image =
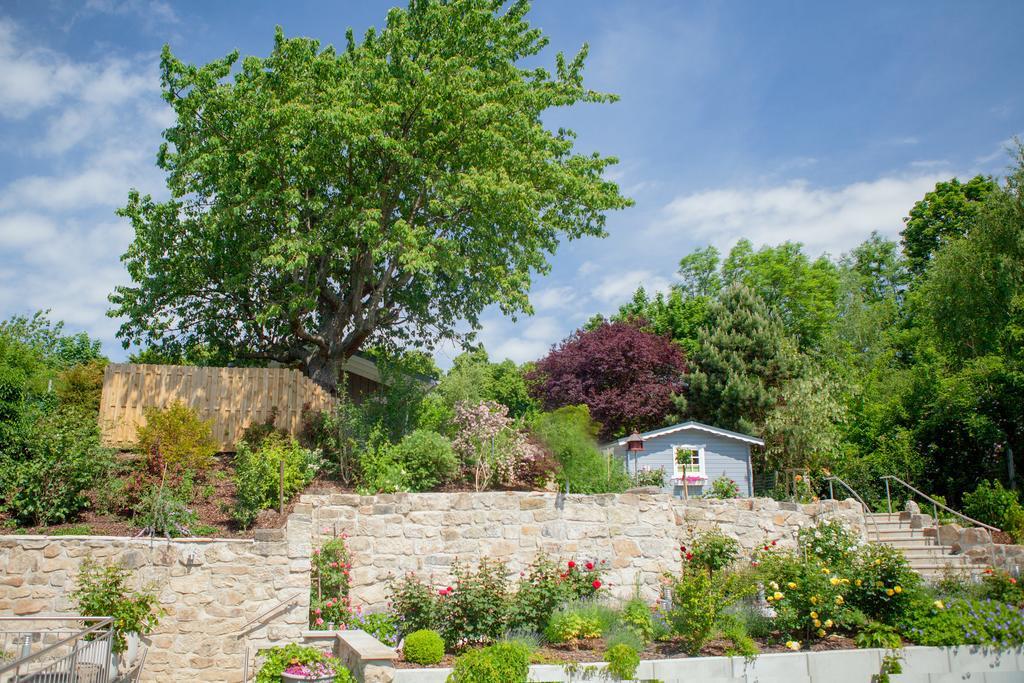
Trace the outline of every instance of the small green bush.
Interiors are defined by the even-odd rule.
[[[569,599],[568,584],[561,578],[562,570],[549,558],[541,554],[535,559],[519,582],[518,587],[510,605],[509,628],[514,629],[526,629],[538,632],[542,631],[553,613],[558,607]]]
[[[187,504],[172,488],[152,484],[143,495],[134,508],[133,524],[146,534],[154,536],[175,537],[189,536],[193,534],[192,527],[197,522],[197,517]]]
[[[528,680],[530,651],[524,644],[516,642],[502,642],[477,650],[472,650],[462,655],[456,660],[454,668],[446,683],[524,683]]]
[[[851,606],[859,609],[870,618],[891,625],[908,609],[921,582],[920,575],[911,569],[904,554],[899,550],[886,545],[871,544],[858,550],[849,576],[855,577],[852,590],[847,593]]]
[[[45,525],[67,521],[90,504],[86,491],[113,467],[113,452],[101,447],[99,434],[94,416],[79,410],[62,408],[48,414],[44,414],[29,426],[25,434],[27,455],[17,459],[4,459],[2,478],[7,494],[7,507],[18,521],[24,524]]]
[[[403,648],[403,655],[406,661],[427,666],[435,665],[443,659],[445,651],[445,643],[439,634],[435,631],[423,629],[413,632],[406,636]]]
[[[413,491],[426,491],[452,479],[458,471],[459,463],[450,441],[445,437],[435,432],[417,429],[406,436],[392,448],[392,457],[400,463],[405,472],[409,488]]]
[[[439,624],[437,605],[439,597],[433,589],[413,574],[409,573],[390,582],[388,588],[388,601],[395,616],[399,636],[406,635],[414,631],[424,629],[433,629]]]
[[[689,548],[683,546],[684,559],[694,567],[701,567],[709,573],[719,572],[732,564],[739,557],[740,547],[738,541],[716,530],[707,532],[697,537]]]
[[[604,658],[608,663],[607,671],[617,680],[633,680],[640,662],[638,650],[624,643],[619,643],[609,647],[605,652]]]
[[[825,565],[837,571],[850,566],[855,551],[860,545],[858,538],[844,527],[840,522],[834,520],[822,522],[815,526],[801,529],[798,533],[798,543],[801,550],[812,554],[819,558]]]
[[[410,486],[409,477],[401,461],[397,458],[394,446],[389,443],[385,434],[378,428],[374,428],[359,454],[360,481],[357,491],[361,493],[371,495],[375,493],[390,493],[409,490]]]
[[[146,454],[157,453],[170,470],[192,470],[200,473],[208,468],[213,457],[218,452],[218,446],[212,435],[212,420],[201,420],[195,410],[179,401],[164,409],[148,408],[144,410],[145,424],[137,429],[137,447],[140,452]]]
[[[902,647],[902,639],[894,627],[880,622],[870,622],[860,628],[854,639],[858,648],[867,649],[897,649]]]
[[[585,616],[572,611],[560,611],[553,614],[544,631],[544,636],[547,642],[554,644],[574,644],[578,641],[597,638],[601,636],[601,624],[596,619]]]
[[[312,479],[315,474],[316,454],[303,448],[293,439],[283,437],[275,433],[268,436],[259,449],[254,450],[244,442],[239,442],[235,458],[235,482],[237,490],[236,507],[233,515],[242,527],[251,526],[260,510],[274,508],[279,503],[280,465],[284,462],[284,473],[283,486],[285,502],[304,488]]]
[[[691,656],[699,655],[702,647],[717,634],[722,627],[727,609],[753,591],[753,585],[734,575],[712,574],[697,568],[687,568],[672,586],[672,608],[666,616],[674,631],[680,637],[686,652]]]
[[[727,499],[734,499],[740,497],[740,492],[738,484],[733,480],[725,475],[722,476],[712,481],[709,490],[705,493],[704,497],[708,498]]]
[[[149,634],[155,629],[164,613],[159,606],[156,593],[150,589],[131,591],[128,585],[133,572],[121,564],[100,564],[88,558],[82,564],[71,596],[80,615],[87,616],[105,616],[113,618],[114,639],[113,648],[116,653],[124,652],[126,648],[125,635],[129,633]]]
[[[1022,515],[1021,505],[1016,492],[1005,489],[999,481],[991,482],[983,479],[973,492],[965,493],[963,497],[964,513],[969,516],[982,522],[1012,533],[1011,525],[1019,524],[1019,519]]]
[[[502,562],[483,558],[475,569],[456,563],[452,569],[452,584],[444,589],[436,601],[438,622],[437,629],[448,646],[454,648],[464,645],[491,643],[505,632],[511,602],[505,566]]]
[[[621,619],[624,625],[640,637],[643,643],[647,643],[654,639],[654,623],[650,609],[646,603],[640,598],[634,598],[626,603],[622,610]]]
[[[109,363],[106,359],[95,359],[88,362],[76,365],[62,372],[58,377],[57,392],[58,399],[61,406],[72,407],[92,413],[98,413],[101,398],[105,366]]]

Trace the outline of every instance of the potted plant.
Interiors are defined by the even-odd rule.
[[[132,572],[125,566],[118,564],[102,564],[86,558],[80,568],[72,598],[82,616],[100,616],[113,617],[112,655],[111,670],[116,672],[123,654],[128,664],[132,664],[137,653],[138,642],[141,637],[153,632],[164,612],[157,604],[157,595],[150,589],[131,591],[128,585]]]
[[[350,683],[354,680],[349,672],[340,661],[311,646],[301,646],[293,643],[283,646],[275,647],[259,652],[264,658],[264,662],[257,675],[256,683]]]

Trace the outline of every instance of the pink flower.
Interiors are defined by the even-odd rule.
[[[325,622],[324,621],[322,618],[318,617],[315,621],[316,625],[321,625]]]
[[[320,615],[322,612],[320,608],[316,608],[314,611],[316,615]]]

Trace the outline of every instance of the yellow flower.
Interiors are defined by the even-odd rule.
[[[835,598],[835,604],[837,605],[841,605],[845,603],[843,596],[840,595]]]
[[[796,651],[800,650],[802,646],[799,641],[786,641],[786,647],[792,651]]]
[[[820,637],[824,637],[826,634],[825,630],[821,629],[820,628],[817,632],[817,635]]]
[[[944,609],[944,605],[943,601],[939,600],[936,600],[933,604],[934,607],[939,610]]]
[[[810,617],[813,619],[818,619],[819,614],[815,611],[811,611],[813,612],[810,612]]]
[[[788,588],[792,590],[797,588],[797,584],[794,582],[789,582],[787,585]]]
[[[779,586],[777,582],[772,581],[769,585],[773,591],[777,591],[779,588]]]
[[[896,586],[895,586],[893,590],[898,594],[902,593],[902,587],[898,585]]]
[[[833,626],[833,621],[830,619],[829,619],[825,621],[825,627],[830,628]]]
[[[779,600],[783,599],[783,594],[780,592],[776,591],[773,595],[773,596],[775,600]]]
[[[816,596],[812,596],[810,599],[811,604],[812,604],[816,605],[818,602],[818,597]]]
[[[834,586],[838,585],[840,582],[839,578],[833,577],[830,580],[831,585]]]
[[[855,584],[858,588],[859,587],[862,585],[862,581],[861,579],[857,579],[855,582]]]
[[[891,597],[892,596],[894,595],[895,591],[892,589],[886,589],[886,595]]]
[[[849,579],[843,578],[842,580],[841,578],[841,583],[843,583],[845,585],[849,585],[850,582]]]
[[[830,570],[827,568],[823,567],[822,569],[822,573],[826,574],[826,575],[830,573]]]
[[[816,627],[820,627],[821,625],[821,624],[820,620],[816,619],[813,620],[813,625]]]
[[[767,602],[771,602],[775,599],[771,596],[767,596],[766,599]]]
[[[873,562],[875,566],[879,566],[881,563],[881,559],[877,559]]]

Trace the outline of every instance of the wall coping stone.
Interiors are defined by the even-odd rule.
[[[225,542],[253,544],[259,540],[251,538],[203,537],[159,538],[124,536],[69,535],[42,535],[0,534],[0,542],[9,541],[55,541],[59,542],[68,541],[120,541],[133,543],[158,544],[184,544],[221,543]],[[285,540],[281,538],[272,540]]]

